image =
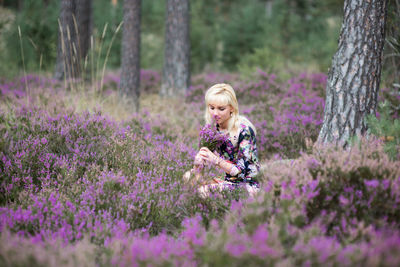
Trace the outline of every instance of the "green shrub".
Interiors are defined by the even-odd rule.
[[[373,115],[368,116],[367,121],[369,128],[370,133],[381,139],[381,140],[385,142],[385,150],[388,154],[392,160],[400,159],[400,118],[394,118],[391,107],[390,102],[384,102],[379,105],[379,118]]]
[[[47,5],[42,1],[26,0],[21,11],[17,12],[15,22],[8,35],[5,36],[6,40],[7,51],[9,59],[6,65],[11,65],[16,64],[18,69],[22,69],[23,66],[20,41],[22,41],[23,56],[27,70],[33,71],[37,71],[40,67],[44,70],[52,70],[57,54],[58,19],[59,6],[57,1],[52,1]],[[18,27],[20,27],[21,33],[21,38],[19,35]]]
[[[255,73],[257,69],[261,69],[269,73],[275,73],[280,70],[284,69],[284,59],[282,54],[276,52],[276,50],[272,47],[264,47],[260,48],[256,48],[253,53],[245,54],[240,60],[238,64],[238,71],[242,73],[246,76],[249,76]]]

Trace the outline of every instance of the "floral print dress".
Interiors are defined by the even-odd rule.
[[[238,176],[231,176],[228,172],[225,176],[225,181],[233,183],[238,183],[245,182],[252,186],[259,186],[255,178],[259,171],[259,165],[257,153],[256,138],[254,130],[249,126],[242,123],[241,122],[238,136],[230,137],[218,150],[218,152],[224,159],[233,164],[238,168],[239,172]]]

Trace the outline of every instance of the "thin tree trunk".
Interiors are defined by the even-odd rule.
[[[140,85],[140,27],[141,5],[141,0],[124,0],[124,17],[121,57],[122,67],[120,85],[120,96],[124,98],[126,96],[133,100],[133,110],[138,111],[139,109]]]
[[[79,55],[78,55],[80,59],[84,59],[87,55],[90,45],[90,39],[92,28],[92,0],[76,0],[76,7],[75,12],[76,20],[78,28],[77,32],[78,34],[78,51]]]
[[[190,78],[190,52],[189,25],[190,21],[189,8],[189,0],[167,0],[166,11],[165,50],[162,85],[160,94],[163,96],[167,96],[184,95],[189,86]]]
[[[74,49],[76,37],[75,34],[75,29],[73,20],[73,16],[75,9],[75,1],[61,0],[60,10],[59,25],[59,32],[58,45],[57,58],[55,72],[55,78],[59,80],[63,79],[64,77],[68,78],[76,76],[76,69],[75,62],[76,54]]]
[[[59,35],[56,67],[54,77],[60,80],[64,78],[75,78],[80,76],[82,71],[81,69],[82,61],[86,56],[88,52],[90,44],[89,43],[91,33],[92,21],[92,0],[61,0],[59,23]]]
[[[382,54],[385,37],[385,29],[387,0],[345,0],[344,5],[344,18],[339,39],[338,49],[333,58],[332,65],[328,75],[328,80],[326,90],[326,98],[324,116],[324,121],[318,138],[318,142],[323,143],[330,142],[339,143],[345,145],[352,136],[365,134],[367,130],[365,118],[370,114],[375,114],[382,66]]]

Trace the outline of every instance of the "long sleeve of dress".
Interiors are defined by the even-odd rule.
[[[256,136],[252,128],[246,125],[241,131],[239,136],[238,145],[238,149],[237,160],[236,165],[240,171],[238,178],[243,181],[250,181],[257,175],[259,170],[259,166],[257,152],[256,140]]]
[[[238,182],[245,182],[254,183],[254,177],[258,174],[259,168],[258,158],[257,154],[256,137],[254,130],[250,127],[241,123],[238,139],[236,144],[236,141],[234,146],[230,140],[226,145],[222,147],[221,151],[221,155],[230,162],[235,165],[239,172],[236,176],[231,176],[230,174],[226,174],[226,180],[237,183]]]

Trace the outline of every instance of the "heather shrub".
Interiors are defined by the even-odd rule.
[[[182,266],[186,265],[239,266],[246,264],[252,266],[279,265],[323,265],[321,264],[352,266],[364,263],[370,266],[390,266],[398,262],[399,242],[399,234],[397,230],[390,230],[380,231],[371,226],[360,224],[351,227],[351,235],[344,243],[334,237],[326,236],[326,230],[322,221],[317,220],[306,225],[298,219],[302,204],[294,199],[282,198],[278,201],[276,192],[270,183],[256,198],[231,202],[230,213],[226,213],[222,220],[212,220],[207,228],[203,226],[201,217],[197,216],[187,219],[183,223],[183,229],[172,236],[163,233],[154,237],[141,233],[130,234],[128,238],[115,238],[110,241],[108,248],[113,251],[112,256],[104,262],[126,266],[137,263],[158,266],[173,265]]]
[[[38,265],[205,266],[258,266],[337,265],[395,266],[400,262],[399,203],[400,170],[398,160],[389,158],[382,140],[360,140],[345,150],[337,147],[316,146],[305,154],[304,138],[316,139],[321,121],[326,76],[321,74],[301,74],[284,81],[271,74],[260,71],[249,80],[234,74],[209,73],[193,77],[193,85],[185,99],[161,99],[150,90],[142,94],[142,111],[136,114],[122,113],[121,118],[101,104],[117,97],[117,78],[102,81],[110,90],[91,92],[94,88],[78,91],[50,79],[32,75],[0,83],[0,265]],[[205,199],[197,194],[198,185],[183,184],[182,176],[190,167],[198,146],[204,108],[203,98],[205,90],[215,83],[224,81],[232,84],[238,95],[241,112],[256,125],[261,164],[260,192],[250,198],[243,187],[212,193]],[[207,177],[222,174],[211,167],[204,170]],[[125,103],[116,101],[114,109],[129,110]]]
[[[20,110],[16,110],[14,114],[2,115],[1,120],[7,127],[2,136],[2,149],[1,153],[2,161],[2,203],[16,200],[19,192],[26,190],[33,192],[38,192],[44,187],[51,187],[60,183],[61,174],[74,170],[71,176],[80,178],[91,164],[101,164],[102,159],[106,152],[105,136],[110,135],[112,127],[112,123],[107,127],[105,118],[98,116],[66,114],[61,117],[61,113],[55,118],[39,110],[34,110],[27,108],[21,108]]]
[[[364,140],[347,150],[331,146],[315,147],[312,155],[304,154],[296,160],[273,162],[264,166],[263,181],[274,184],[278,199],[293,199],[302,204],[304,212],[303,214],[305,221],[309,223],[315,220],[322,220],[327,234],[343,238],[349,234],[350,228],[362,221],[366,225],[372,224],[378,227],[386,227],[392,224],[397,226],[400,221],[400,214],[397,208],[399,204],[398,192],[400,172],[399,164],[390,160],[380,141],[370,141]]]
[[[39,101],[41,107],[23,106],[0,113],[1,150],[0,155],[1,200],[0,225],[1,229],[9,229],[22,235],[45,239],[50,237],[60,238],[66,242],[75,242],[88,234],[92,243],[101,244],[118,233],[142,228],[152,234],[156,234],[162,231],[174,232],[184,218],[199,212],[205,220],[222,217],[236,192],[228,192],[222,196],[216,195],[213,201],[201,199],[196,192],[196,188],[186,186],[182,182],[183,173],[190,168],[195,151],[187,138],[165,126],[162,120],[154,121],[154,117],[144,114],[133,115],[129,120],[119,123],[104,115],[99,111],[78,113],[56,105]],[[19,103],[19,99],[11,95],[9,100]],[[110,228],[114,223],[118,226]]]
[[[57,239],[51,240],[47,240],[44,242],[31,238],[25,238],[14,235],[8,231],[2,231],[0,234],[0,265],[3,266],[82,266],[94,266],[94,261],[97,255],[97,248],[88,239],[84,239],[80,242],[73,244],[63,244],[61,240]],[[25,253],[21,253],[22,250]]]
[[[381,143],[377,141],[366,141],[364,140],[350,148],[350,151],[342,151],[337,148],[328,148],[320,154],[317,154],[315,158],[310,158],[310,165],[309,169],[314,180],[319,181],[317,189],[319,193],[313,200],[308,203],[307,214],[310,219],[323,216],[327,219],[326,225],[328,233],[341,235],[347,233],[347,224],[355,224],[361,220],[368,225],[373,223],[378,226],[386,226],[386,224],[398,225],[400,222],[400,214],[398,208],[399,202],[398,191],[400,180],[400,170],[398,162],[391,161],[385,152]]]

